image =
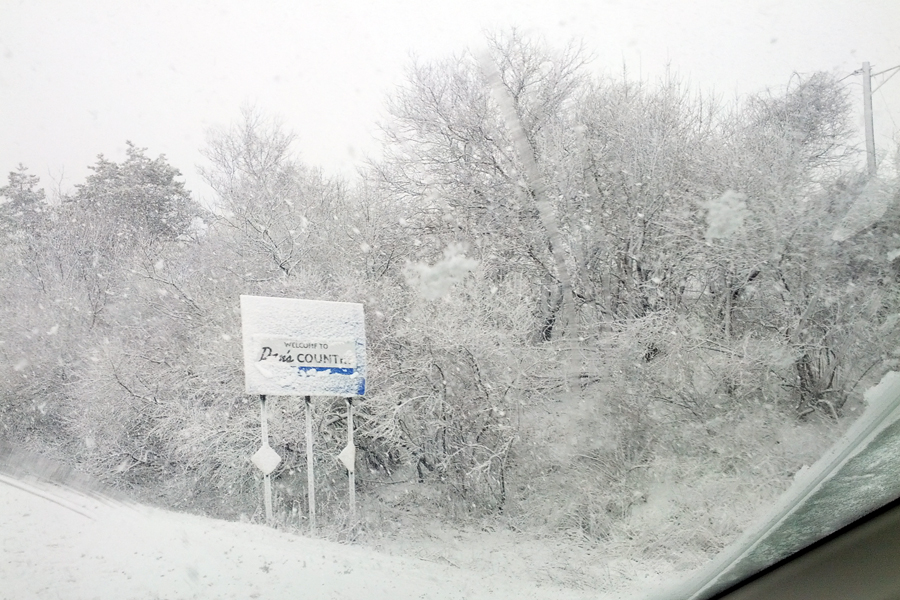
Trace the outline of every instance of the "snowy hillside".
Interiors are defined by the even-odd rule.
[[[448,599],[546,598],[563,599],[598,598],[595,592],[573,590],[512,577],[498,570],[491,574],[428,561],[396,557],[360,548],[284,533],[263,526],[202,518],[95,498],[64,488],[4,477],[0,487],[0,575],[2,600],[41,598],[87,599],[288,598]]]

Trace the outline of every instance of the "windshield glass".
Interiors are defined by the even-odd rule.
[[[290,593],[305,567],[327,597],[344,575],[351,589],[398,584],[410,595],[431,578],[447,598],[457,588],[492,595],[709,598],[898,498],[897,369],[900,362],[900,222],[897,121],[900,106],[900,56],[895,33],[900,7],[872,1],[845,7],[753,2],[449,2],[205,4],[96,2],[75,6],[5,3],[0,29],[0,312],[0,509],[5,539],[0,575],[20,597],[62,595],[73,581],[82,594],[261,594],[273,584]],[[494,580],[489,590],[460,582]]]

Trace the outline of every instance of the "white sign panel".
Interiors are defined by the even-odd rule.
[[[362,304],[250,296],[241,295],[241,309],[245,378],[245,386],[247,394],[363,396],[365,392],[365,336],[363,308]]]

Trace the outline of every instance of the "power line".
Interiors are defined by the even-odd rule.
[[[889,71],[893,71],[893,73],[883,80],[873,91],[873,93],[879,89],[888,81],[895,75],[900,71],[900,65],[887,69],[871,76],[876,76],[881,75]]]
[[[889,71],[900,69],[900,65],[897,66],[889,68],[877,73],[873,73],[872,76],[878,76],[883,74]]]
[[[879,84],[878,87],[873,90],[873,92],[879,88],[898,72],[900,72],[900,65],[886,69],[877,73],[870,74],[870,77],[874,77],[882,75],[891,71],[895,71],[890,76]],[[837,84],[845,80],[863,73],[863,69],[857,69],[852,72],[846,75],[837,81]]]

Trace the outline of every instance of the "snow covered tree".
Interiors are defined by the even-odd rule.
[[[339,182],[326,180],[320,172],[304,165],[291,151],[295,136],[274,119],[266,118],[256,109],[244,108],[240,121],[233,127],[212,132],[203,153],[212,164],[201,171],[210,185],[217,193],[221,211],[219,222],[237,235],[235,250],[240,260],[264,261],[263,273],[257,273],[256,279],[296,276],[303,269],[308,272],[327,266],[333,269],[341,264],[338,255],[344,252],[345,245],[341,243],[346,227],[346,192]]]
[[[5,198],[0,203],[0,234],[10,237],[14,236],[18,233],[36,233],[46,212],[45,193],[43,189],[38,189],[39,177],[28,173],[28,168],[20,164],[17,170],[9,173],[7,186],[0,187],[0,198]]]
[[[153,161],[145,155],[146,150],[127,142],[126,160],[119,165],[99,155],[96,164],[90,167],[93,172],[84,183],[76,186],[76,192],[69,205],[88,228],[100,221],[114,239],[116,244],[154,244],[167,240],[173,240],[186,233],[197,210],[183,182],[178,180],[180,172],[169,165],[163,154]]]
[[[382,180],[386,192],[408,205],[409,221],[428,253],[426,260],[437,259],[448,245],[464,241],[487,269],[488,276],[499,280],[512,273],[527,274],[544,300],[542,314],[535,316],[535,334],[549,339],[560,305],[560,275],[553,259],[553,246],[565,244],[565,240],[550,240],[508,130],[476,56],[462,55],[445,61],[412,65],[408,85],[389,101],[390,119],[383,127],[385,141],[384,158],[372,167]],[[541,169],[549,172],[556,167],[545,162],[545,142],[567,119],[566,108],[578,94],[585,79],[580,71],[585,60],[576,47],[557,53],[514,32],[490,39],[490,55],[499,72],[500,83],[512,99],[514,111],[536,156]]]

